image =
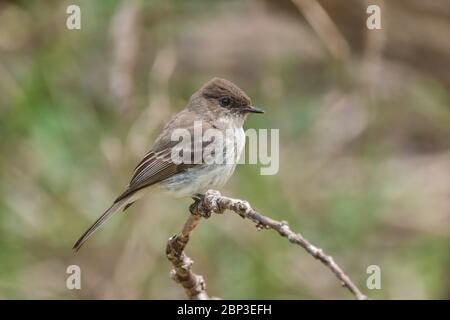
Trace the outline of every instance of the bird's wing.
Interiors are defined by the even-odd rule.
[[[142,161],[138,165],[135,170],[127,189],[114,201],[117,202],[129,196],[142,189],[164,180],[195,165],[193,164],[182,163],[178,164],[174,163],[171,158],[171,148],[159,152],[149,151]]]
[[[194,155],[198,153],[201,157],[204,148],[214,141],[213,140],[203,141],[202,137],[194,137],[194,125],[184,127],[191,138],[187,141],[172,141],[170,136],[163,132],[156,142],[153,149],[148,152],[136,167],[130,182],[126,190],[117,198],[115,202],[119,201],[129,196],[142,189],[150,186],[188,169],[200,165],[193,160],[200,158]],[[190,154],[186,157],[191,161],[180,163],[174,160],[172,156],[174,148],[186,150],[190,150]],[[207,123],[202,123],[202,130],[206,130],[212,126]]]

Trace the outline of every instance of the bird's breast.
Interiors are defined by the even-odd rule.
[[[221,188],[229,179],[233,173],[238,162],[245,145],[245,134],[242,127],[232,127],[224,137],[215,141],[209,146],[209,150],[204,150],[204,158],[209,154],[213,154],[213,158],[205,158],[203,163],[190,168],[185,171],[165,180],[161,184],[164,188],[171,193],[181,197],[188,196],[198,193],[203,193],[209,189]]]

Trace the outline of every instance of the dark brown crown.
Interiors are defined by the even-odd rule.
[[[224,97],[229,97],[243,106],[251,106],[251,100],[246,93],[237,86],[231,82],[227,80],[220,78],[213,78],[204,85],[200,90],[201,93],[204,97],[218,99]]]

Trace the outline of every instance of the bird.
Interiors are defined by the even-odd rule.
[[[255,107],[247,94],[235,84],[228,80],[216,77],[207,82],[191,96],[185,108],[175,115],[164,127],[151,148],[135,168],[129,183],[108,209],[88,228],[76,242],[73,247],[75,251],[79,250],[89,237],[118,211],[127,209],[150,190],[156,188],[161,189],[177,197],[191,197],[197,202],[207,190],[220,188],[226,183],[233,173],[245,145],[245,133],[242,126],[250,113],[265,113],[262,109]],[[205,161],[204,152],[209,150],[209,155],[217,161]],[[180,134],[183,138],[183,134],[191,139],[180,140]],[[196,134],[199,126],[203,134]],[[206,137],[206,132],[214,132]]]

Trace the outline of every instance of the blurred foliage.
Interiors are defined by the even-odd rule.
[[[332,22],[350,52],[336,55],[329,49],[335,39],[314,29],[296,2],[282,1],[29,1],[0,2],[0,281],[0,298],[65,298],[184,298],[184,292],[169,277],[170,266],[164,255],[167,238],[180,230],[186,216],[189,200],[174,200],[154,192],[122,215],[118,215],[100,230],[76,256],[70,246],[126,185],[134,166],[148,149],[162,125],[175,113],[204,82],[215,76],[228,78],[246,90],[256,105],[268,110],[263,117],[251,117],[246,128],[280,128],[280,172],[274,176],[261,176],[257,165],[240,165],[223,193],[250,201],[260,212],[288,222],[306,237],[332,255],[369,297],[394,299],[449,298],[450,160],[449,1],[377,1],[382,7],[382,30],[368,31],[365,27],[365,4],[361,1],[312,1]],[[210,294],[226,298],[296,299],[301,298],[352,298],[320,263],[272,232],[257,232],[252,225],[232,215],[222,215],[201,223],[189,246],[189,254],[195,261],[195,270],[205,276]],[[82,290],[66,290],[66,266],[77,263],[82,269]],[[82,30],[68,30],[65,26],[67,5],[79,4],[82,11]],[[373,263],[382,269],[382,290],[366,289],[366,268]]]

